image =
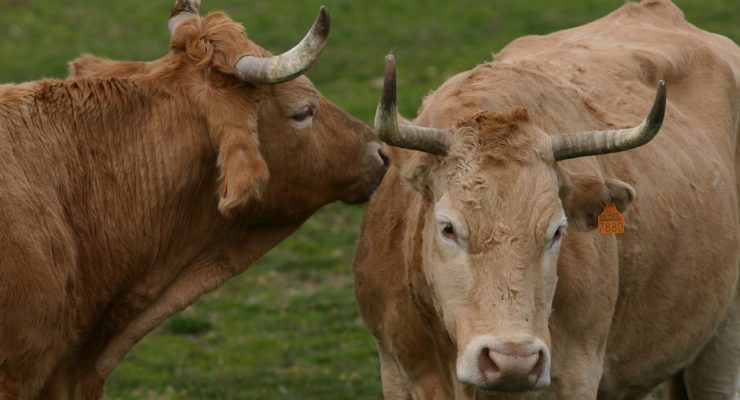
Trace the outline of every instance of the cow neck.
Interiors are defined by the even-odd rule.
[[[94,313],[78,315],[93,315],[107,307],[112,296],[120,296],[135,287],[137,293],[156,293],[156,287],[138,287],[139,282],[151,280],[166,282],[173,278],[178,268],[191,262],[207,244],[228,229],[214,225],[211,194],[215,191],[215,157],[207,140],[196,134],[197,124],[182,102],[163,92],[149,93],[130,80],[111,79],[107,80],[84,80],[60,83],[59,87],[67,90],[72,102],[78,95],[85,100],[78,109],[74,103],[67,111],[67,124],[58,126],[61,136],[66,136],[66,145],[77,153],[66,162],[66,170],[59,174],[59,185],[69,223],[77,238],[79,272],[77,276],[77,290],[98,286],[98,298],[89,302]]]

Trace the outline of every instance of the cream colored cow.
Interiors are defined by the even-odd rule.
[[[726,38],[700,30],[685,21],[680,10],[668,1],[647,0],[640,4],[629,3],[607,17],[578,28],[514,41],[487,63],[452,77],[426,99],[413,125],[399,125],[395,108],[395,64],[390,58],[376,124],[381,137],[392,146],[393,165],[367,210],[355,263],[357,297],[366,323],[377,339],[381,360],[384,391],[387,399],[639,399],[649,394],[657,384],[672,378],[674,399],[736,399],[740,366],[740,299],[737,295],[739,244],[738,238],[737,145],[740,89],[740,48]],[[625,234],[605,235],[597,233],[598,216],[611,203],[626,216]]]

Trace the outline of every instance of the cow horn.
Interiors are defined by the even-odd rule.
[[[662,79],[658,84],[657,93],[652,108],[643,122],[637,127],[621,130],[599,131],[554,135],[550,137],[554,155],[556,161],[586,156],[605,154],[624,151],[644,145],[651,141],[660,130],[664,117],[666,105],[666,90],[665,83]]]
[[[390,145],[403,148],[417,150],[438,155],[447,153],[451,144],[451,138],[450,133],[444,130],[404,124],[399,124],[396,97],[396,65],[394,56],[388,55],[386,59],[385,76],[383,88],[375,117],[375,128],[380,140]]]
[[[244,56],[237,63],[235,68],[240,78],[249,82],[263,84],[271,84],[289,81],[306,72],[317,60],[326,44],[330,30],[330,16],[326,7],[322,6],[318,15],[310,31],[296,47],[280,55],[271,57],[264,57]]]
[[[201,3],[201,0],[177,0],[171,11],[171,16],[168,22],[168,28],[170,37],[173,35],[176,28],[180,23],[194,16],[198,16]]]

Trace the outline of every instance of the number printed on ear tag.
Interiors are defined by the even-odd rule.
[[[624,216],[616,207],[614,203],[607,205],[603,212],[598,217],[598,232],[604,235],[613,234],[622,234],[625,232],[624,221]]]

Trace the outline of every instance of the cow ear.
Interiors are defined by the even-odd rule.
[[[434,163],[434,156],[423,152],[415,152],[411,156],[406,159],[400,167],[400,176],[407,187],[422,194],[427,199],[432,199],[430,172]],[[392,157],[392,159],[401,159],[401,157]]]
[[[598,217],[609,203],[614,203],[620,212],[625,212],[629,207],[636,196],[635,190],[628,184],[622,181],[613,179],[605,179],[593,176],[581,175],[569,175],[561,188],[560,197],[570,225],[579,230],[585,231],[595,229],[598,225]]]
[[[221,181],[219,193],[219,211],[226,217],[232,217],[237,210],[250,202],[259,200],[269,180],[269,169],[259,150],[259,145],[256,130],[247,130],[235,128],[221,130],[218,161],[221,173]]]
[[[110,60],[86,54],[72,61],[68,65],[70,78],[82,78],[94,76],[101,65],[107,65]]]
[[[120,61],[107,59],[89,55],[84,55],[79,58],[69,63],[69,77],[78,79],[95,77],[100,78],[127,78],[139,74],[147,73],[147,63],[134,61]]]

